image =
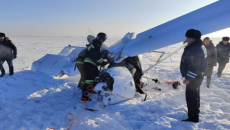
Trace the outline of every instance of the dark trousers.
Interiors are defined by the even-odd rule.
[[[226,63],[217,63],[219,64],[218,71],[218,75],[221,75],[226,65]]]
[[[11,75],[15,74],[14,73],[13,62],[12,60],[14,59],[11,58],[9,58],[5,60],[0,60],[0,66],[1,74],[5,75],[3,74],[5,74],[5,70],[3,66],[3,63],[6,61],[9,67],[10,76]]]
[[[199,115],[200,109],[199,111],[200,105],[200,86],[202,83],[204,76],[202,74],[198,74],[194,80],[192,81],[187,85],[186,86],[186,99],[188,111],[188,117],[192,119],[199,119]]]
[[[134,80],[137,93],[138,91],[140,94],[144,94],[143,90],[141,88],[141,81],[142,73],[138,71],[136,71],[134,76]]]
[[[207,76],[206,80],[207,82],[207,87],[209,88],[210,87],[211,77],[212,76]]]
[[[78,85],[81,89],[82,89],[85,83],[84,84],[85,78],[85,73],[84,68],[84,64],[77,64],[77,67],[80,73],[81,78],[80,79]]]
[[[88,101],[88,96],[87,98],[88,93],[92,93],[91,89],[90,91],[88,87],[88,86],[92,85],[94,88],[96,84],[95,79],[98,75],[99,77],[99,71],[97,67],[97,66],[94,65],[90,63],[85,62],[84,64],[85,80],[84,82],[86,83],[83,85],[82,92],[82,98],[87,99]]]
[[[207,82],[207,87],[209,88],[211,80],[211,78],[213,71],[213,65],[212,64],[208,64],[207,69],[204,74],[204,76],[207,76],[206,80]]]

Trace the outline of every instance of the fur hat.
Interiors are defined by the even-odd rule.
[[[199,30],[191,29],[189,31],[188,29],[185,35],[187,37],[196,39],[200,39],[201,37],[201,32]]]
[[[5,34],[0,32],[0,37],[5,37]]]
[[[224,37],[223,36],[222,41],[229,41],[229,37]]]

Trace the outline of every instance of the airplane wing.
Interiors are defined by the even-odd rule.
[[[189,29],[196,29],[201,31],[202,35],[208,34],[217,31],[230,27],[230,0],[221,0],[216,2],[189,13],[170,21],[148,30],[138,34],[136,38],[131,40],[127,43],[116,50],[113,50],[115,57],[114,62],[119,62],[123,60],[125,58],[129,56],[134,56],[148,52],[154,50],[168,46],[174,44],[181,42],[185,40],[185,32]],[[113,48],[115,48],[114,45]]]
[[[32,63],[32,70],[41,72],[51,76],[62,76],[65,74],[71,76],[75,76],[79,74],[79,72],[78,70],[74,71],[74,68],[76,63],[75,59],[79,56],[77,55],[86,47],[70,46],[66,46],[58,55],[50,54],[46,54],[45,56],[38,60]]]

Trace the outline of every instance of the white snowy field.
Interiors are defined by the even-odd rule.
[[[46,130],[53,127],[57,130],[67,130],[72,123],[64,118],[67,113],[71,113],[77,117],[85,106],[78,102],[81,95],[81,91],[76,88],[78,83],[66,81],[62,79],[54,78],[39,72],[35,72],[30,70],[32,63],[48,53],[55,54],[59,53],[64,47],[70,44],[76,46],[83,46],[87,43],[85,38],[12,38],[15,44],[18,48],[18,57],[14,62],[16,72],[14,76],[6,76],[0,79],[0,130]],[[146,101],[143,101],[144,96],[138,94],[132,99],[122,103],[106,107],[102,107],[101,103],[94,99],[89,103],[90,107],[100,110],[96,112],[84,111],[80,117],[76,120],[72,130],[161,130],[169,129],[180,130],[203,130],[207,129],[214,130],[230,130],[230,64],[226,65],[222,78],[217,78],[216,74],[217,66],[214,69],[211,88],[206,88],[206,78],[201,86],[201,104],[200,123],[189,123],[181,122],[181,120],[187,118],[185,96],[185,86],[183,85],[176,90],[166,86],[162,86],[162,91],[153,91],[149,93]],[[179,69],[180,60],[183,50],[183,48],[171,57],[148,72],[148,78],[157,78],[162,81],[175,80],[182,80]],[[159,50],[169,52],[174,50],[183,43],[179,43]],[[153,63],[143,55],[143,68],[146,69]],[[106,44],[110,45],[120,39],[109,39]],[[212,40],[216,45],[222,38],[216,38]],[[149,80],[148,86],[155,84]],[[8,73],[8,68],[5,63],[5,68]],[[152,54],[147,54],[150,58]]]

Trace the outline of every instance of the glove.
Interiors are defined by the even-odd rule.
[[[102,52],[102,56],[104,59],[108,57],[107,56],[109,53],[109,51],[107,50],[103,50]]]
[[[106,62],[106,65],[111,63],[108,59]]]
[[[14,55],[14,59],[18,58],[17,57],[17,55]]]

